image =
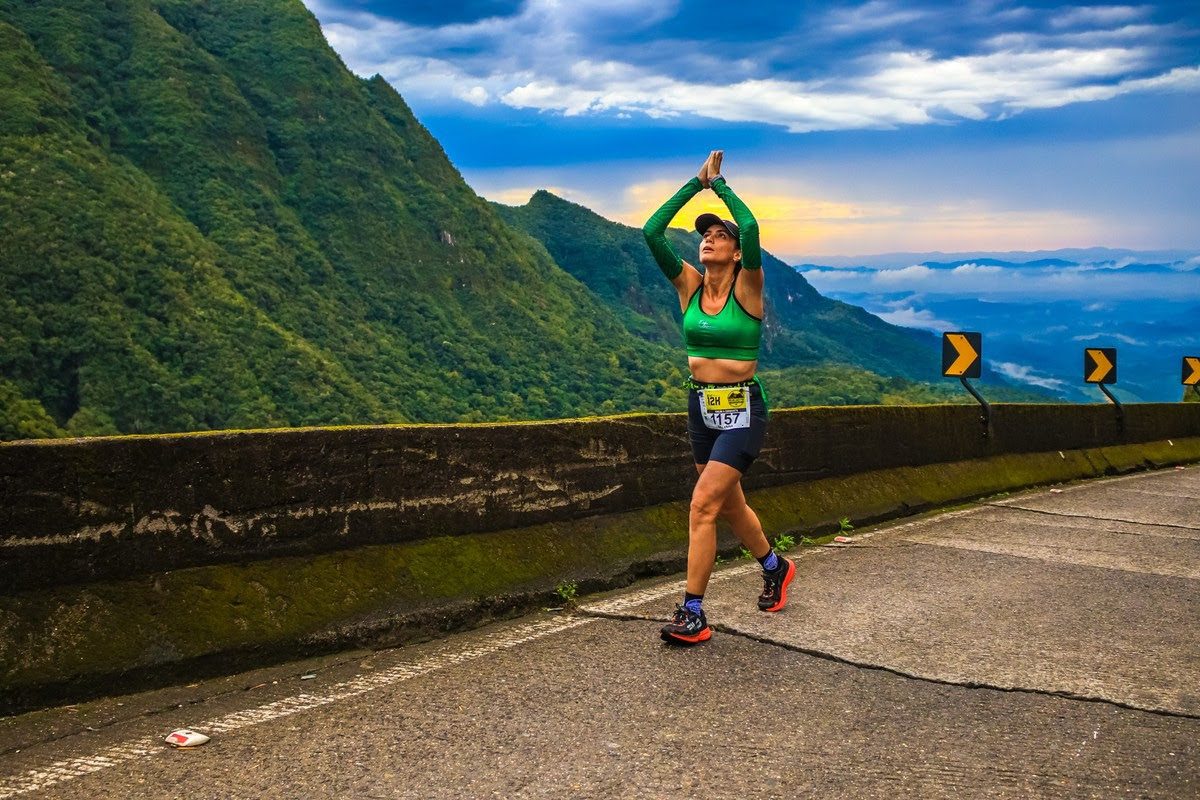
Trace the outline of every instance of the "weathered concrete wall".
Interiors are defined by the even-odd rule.
[[[80,582],[118,579],[182,568],[482,533],[627,511],[686,498],[693,475],[683,415],[635,415],[612,418],[506,425],[359,427],[0,443],[0,594]],[[765,449],[745,482],[753,489],[871,471],[1023,453],[1062,451],[1200,436],[1200,405],[1146,404],[1127,407],[1125,430],[1119,430],[1113,408],[1101,405],[996,405],[992,436],[985,438],[974,406],[839,407],[774,411]]]
[[[576,581],[585,589],[620,584],[642,574],[682,568],[686,551],[688,498],[694,478],[683,415],[639,415],[548,423],[463,426],[402,426],[243,432],[0,444],[0,714],[119,688],[128,689],[353,645],[392,643],[478,622],[552,597],[557,581]],[[842,515],[861,523],[907,514],[940,504],[1030,485],[1200,460],[1200,404],[1128,406],[1122,431],[1110,406],[997,406],[991,436],[984,438],[976,407],[962,406],[819,408],[774,412],[766,448],[745,482],[769,536],[827,532]]]

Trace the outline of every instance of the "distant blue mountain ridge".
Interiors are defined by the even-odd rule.
[[[1082,382],[1082,352],[1087,347],[1118,348],[1118,384],[1112,389],[1124,401],[1174,402],[1182,398],[1180,359],[1200,353],[1200,251],[1142,251],[1090,248],[1030,253],[913,253],[851,258],[832,258],[796,267],[823,295],[862,307],[891,323],[939,333],[949,330],[977,330],[984,334],[984,362],[1008,379],[1051,390],[1067,401],[1101,402],[1097,389]]]
[[[937,269],[949,269],[970,264],[979,266],[1024,267],[1056,267],[1079,266],[1076,262],[1059,259],[1039,259],[1034,261],[1019,263],[990,258],[979,258],[977,259],[965,259],[949,262],[937,262],[931,261],[921,262],[921,265]]]
[[[1048,266],[1095,265],[1130,263],[1159,264],[1177,269],[1191,261],[1196,269],[1195,259],[1200,258],[1200,249],[1139,250],[1093,247],[1089,248],[1065,248],[1049,251],[1036,251],[900,252],[866,255],[795,256],[785,259],[803,268],[823,266],[838,268],[852,267],[881,268],[897,268],[920,264],[928,266],[954,266],[972,263],[983,265],[1030,267]]]

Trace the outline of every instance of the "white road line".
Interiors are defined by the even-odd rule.
[[[408,664],[403,664],[336,684],[319,693],[303,693],[259,706],[202,722],[192,727],[207,734],[220,734],[259,724],[354,697],[448,667],[460,664],[558,633],[595,622],[598,618],[572,617],[565,619],[543,620],[490,636],[477,646],[457,651],[435,654]],[[158,737],[151,737],[112,746],[85,756],[57,761],[21,774],[0,779],[0,800],[48,788],[83,776],[162,753],[170,748]]]

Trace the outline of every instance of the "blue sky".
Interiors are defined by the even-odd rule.
[[[690,176],[713,147],[726,150],[725,174],[761,219],[765,247],[795,264],[828,255],[915,251],[1030,250],[1097,246],[1200,251],[1200,4],[1078,5],[991,2],[903,3],[687,2],[683,0],[448,0],[305,0],[345,63],[359,75],[381,74],[403,95],[477,192],[502,202],[523,203],[536,188],[546,188],[622,222],[639,225],[660,201]],[[700,211],[707,199],[689,205],[688,217]]]

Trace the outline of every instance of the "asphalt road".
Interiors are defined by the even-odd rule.
[[[548,612],[426,644],[379,652],[354,652],[195,684],[0,720],[0,797],[357,798],[719,798],[1200,797],[1200,466],[1025,493],[858,534],[850,545],[801,550],[789,607],[777,616],[757,612],[758,567],[745,561],[724,566],[715,577],[704,605],[718,631],[710,642],[690,650],[665,646],[656,633],[682,590],[679,581],[659,581],[584,601],[575,612]],[[178,726],[211,734],[211,743],[191,750],[171,750],[161,739]]]

